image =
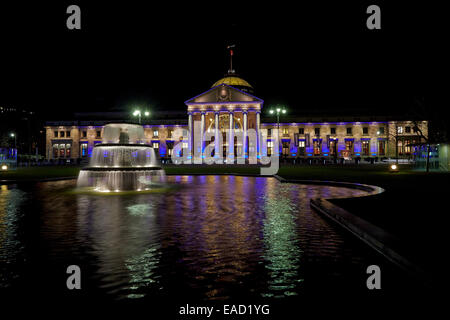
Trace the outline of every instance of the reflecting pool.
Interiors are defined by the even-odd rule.
[[[333,198],[364,195],[364,191],[326,186],[280,183],[273,178],[226,176],[168,176],[168,183],[174,187],[147,193],[115,194],[86,194],[74,192],[76,180],[37,183],[30,185],[2,185],[0,193],[0,287],[3,292],[19,293],[23,290],[41,292],[43,285],[50,296],[63,296],[69,294],[65,286],[67,265],[79,265],[82,271],[82,291],[85,296],[109,299],[160,299],[171,298],[181,300],[189,298],[204,301],[220,301],[230,299],[279,299],[320,292],[366,292],[366,267],[372,264],[380,265],[392,279],[398,279],[400,274],[377,253],[321,216],[310,208],[309,199],[319,197]],[[386,280],[383,288],[396,287]]]

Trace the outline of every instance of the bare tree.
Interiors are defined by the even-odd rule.
[[[430,144],[430,135],[425,135],[420,125],[418,120],[414,120],[412,121],[413,125],[413,129],[415,133],[416,132],[418,137],[419,137],[421,142],[424,141],[424,144],[425,142],[427,148],[426,167],[426,172],[429,172],[430,149],[431,148]]]
[[[409,115],[412,119],[413,129],[421,141],[422,145],[426,145],[427,154],[426,161],[426,172],[429,172],[430,153],[431,145],[437,143],[448,140],[449,130],[447,117],[441,113],[440,109],[431,105],[426,103],[424,97],[416,97],[414,103],[409,111]],[[427,121],[428,126],[426,135],[423,128],[419,123],[424,120]]]

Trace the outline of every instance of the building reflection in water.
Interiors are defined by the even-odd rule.
[[[78,208],[78,235],[81,241],[86,239],[90,244],[91,253],[99,259],[98,272],[103,282],[102,288],[107,290],[111,294],[116,294],[130,298],[140,298],[153,289],[157,290],[159,275],[154,271],[157,269],[161,253],[160,246],[160,232],[157,223],[155,209],[158,205],[158,199],[154,198],[150,204],[146,197],[140,195],[132,198],[116,196],[102,196],[96,197],[79,195],[77,200]]]
[[[247,290],[252,285],[245,280],[257,264],[258,249],[261,245],[258,235],[259,231],[257,216],[252,214],[255,210],[255,200],[252,195],[255,180],[231,176],[207,176],[205,177],[194,177],[193,188],[190,192],[183,192],[175,196],[176,210],[177,219],[171,220],[172,225],[165,226],[164,230],[173,234],[167,234],[163,237],[172,241],[177,240],[182,257],[180,261],[186,269],[185,280],[189,287],[206,290],[205,295],[210,299],[226,299],[231,292],[238,289]]]
[[[248,297],[283,297],[299,293],[307,282],[313,283],[314,278],[339,274],[328,267],[338,260],[346,261],[351,257],[360,257],[351,248],[345,249],[343,238],[336,232],[332,226],[310,210],[309,198],[327,196],[333,197],[356,194],[356,191],[329,187],[282,184],[273,178],[225,176],[168,176],[168,182],[180,186],[171,191],[125,195],[68,194],[60,191],[71,186],[71,182],[42,184],[38,196],[41,200],[40,217],[41,222],[40,241],[45,244],[45,255],[57,265],[64,265],[75,260],[89,269],[89,283],[94,283],[99,290],[118,298],[139,298],[145,296],[154,297],[164,295],[172,296],[179,291],[208,300],[219,300],[237,296]],[[5,222],[5,210],[3,205],[0,210],[0,224]],[[14,208],[14,203],[8,198],[8,208]],[[2,230],[1,246],[6,241]]]
[[[266,267],[269,271],[269,278],[267,291],[262,294],[266,297],[281,297],[297,294],[296,286],[304,280],[299,277],[299,265],[302,251],[301,251],[299,239],[297,235],[296,221],[296,206],[288,194],[290,186],[277,183],[272,179],[267,182],[267,188],[264,200],[264,210],[265,214],[264,225],[264,238],[265,250],[264,257],[267,262]]]
[[[1,185],[0,188],[0,289],[8,287],[12,284],[11,279],[15,279],[20,276],[17,271],[20,265],[24,264],[25,259],[23,255],[24,248],[18,234],[19,230],[18,224],[20,220],[24,215],[24,211],[22,207],[27,197],[25,192],[14,187],[10,187],[7,185]]]

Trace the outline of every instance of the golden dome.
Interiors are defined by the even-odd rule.
[[[223,78],[214,83],[212,87],[215,87],[221,84],[224,84],[232,86],[240,86],[253,88],[248,82],[241,78],[234,76],[227,76]]]

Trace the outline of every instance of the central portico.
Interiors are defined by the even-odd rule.
[[[248,162],[248,159],[259,158],[260,132],[260,115],[264,101],[248,93],[252,88],[246,81],[232,74],[216,82],[211,89],[185,102],[188,110],[189,150],[195,162],[199,162],[206,157],[212,157],[218,162],[221,158],[225,163]],[[196,131],[202,133],[195,135]]]

